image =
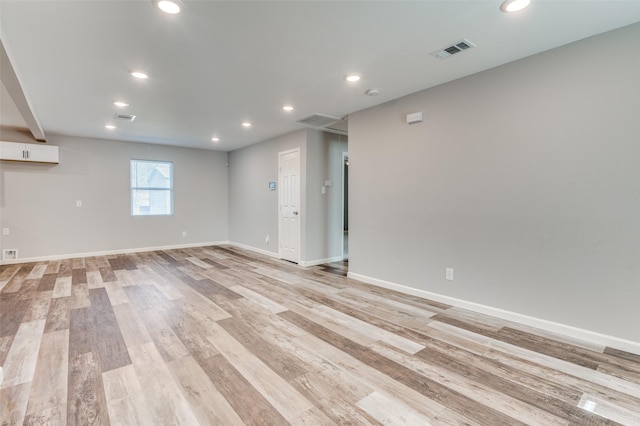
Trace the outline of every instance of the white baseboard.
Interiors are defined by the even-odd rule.
[[[501,309],[430,292],[370,277],[348,271],[347,277],[353,279],[370,284],[438,302],[522,324],[569,337],[610,347],[640,355],[640,343],[579,328]]]
[[[37,257],[13,259],[9,260],[0,260],[0,265],[23,263],[28,263],[44,261],[58,260],[109,255],[133,253],[176,249],[230,244],[228,241],[218,241],[216,242],[205,242],[185,244],[150,247],[123,249],[103,251],[96,252],[78,253],[56,255]]]
[[[235,242],[228,242],[229,246],[234,246],[239,248],[254,252],[278,259],[280,259],[279,253],[275,253],[270,251],[265,250]],[[329,258],[323,259],[319,259],[308,261],[299,261],[297,265],[304,267],[309,267],[327,263],[337,262],[342,260],[341,255],[336,257]]]
[[[329,258],[323,259],[319,259],[308,261],[301,261],[300,260],[299,265],[305,267],[309,267],[323,264],[341,261],[343,260],[342,256],[338,256],[336,257]]]
[[[279,258],[279,253],[276,253],[262,249],[234,242],[227,242],[228,245],[236,247],[261,254],[271,257],[275,258]]]
[[[217,241],[215,242],[205,242],[185,244],[150,247],[134,248],[92,252],[66,254],[14,259],[8,260],[0,260],[0,265],[37,262],[78,258],[110,255],[165,250],[210,246],[221,245],[229,245],[275,258],[279,258],[279,254],[239,243],[227,241]],[[298,265],[306,267],[343,260],[341,256],[333,258],[321,259],[310,261],[301,261]]]

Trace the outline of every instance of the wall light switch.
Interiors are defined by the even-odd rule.
[[[322,187],[321,188],[321,194],[326,194],[326,187],[324,186]]]
[[[453,268],[446,268],[445,276],[446,280],[450,280],[453,281],[454,272]]]
[[[187,231],[182,231],[182,237],[186,237],[187,235]]]

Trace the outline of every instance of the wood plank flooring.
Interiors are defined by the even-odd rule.
[[[231,247],[217,246],[0,266],[0,362],[4,377],[0,379],[0,425],[81,425],[348,425],[520,425],[640,425],[640,356],[546,332],[347,279],[345,263],[306,268]]]

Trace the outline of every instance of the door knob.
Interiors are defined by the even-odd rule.
[[[295,215],[299,215],[297,214],[300,212],[296,211],[291,212]]]

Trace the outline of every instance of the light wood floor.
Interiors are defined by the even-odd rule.
[[[0,386],[0,424],[203,425],[455,424],[488,425],[623,424],[640,426],[640,356],[577,341],[569,341],[519,325],[346,279],[343,264],[306,268],[228,247],[209,247],[2,266],[0,270],[0,363],[5,374]]]

